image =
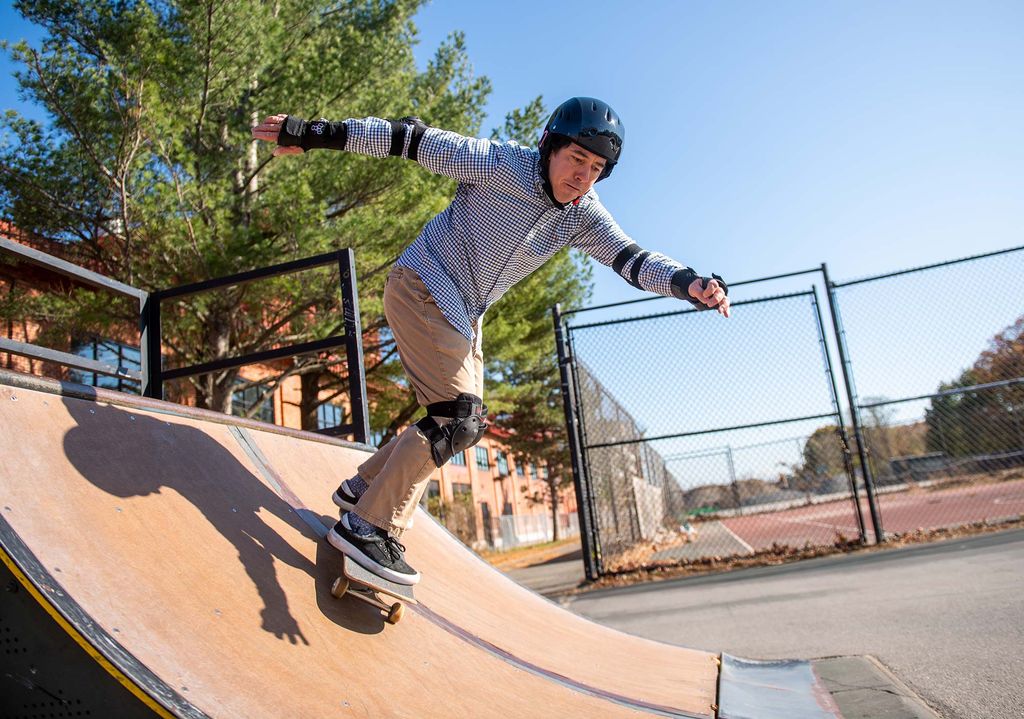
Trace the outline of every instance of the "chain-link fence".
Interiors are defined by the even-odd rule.
[[[727,322],[713,314],[686,310],[588,323],[556,319],[570,442],[574,455],[587,576],[664,562],[684,562],[882,539],[891,534],[1003,521],[1024,516],[1024,302],[1019,279],[1024,273],[1024,247],[850,282],[831,283],[825,268],[767,279],[814,274],[829,303],[820,306],[818,290],[736,302],[734,316]],[[832,371],[830,346],[837,350],[841,365]]]
[[[1013,250],[833,285],[835,301],[842,321],[849,364],[856,373],[855,402],[869,473],[876,489],[882,527],[886,533],[901,533],[1017,518],[1024,512],[1024,301],[1020,278],[1024,273],[1024,247]]]
[[[857,504],[852,499],[852,482],[817,294],[814,290],[777,297],[735,303],[735,316],[726,323],[714,314],[688,310],[567,327],[579,428],[596,545],[604,572],[652,563],[749,554],[781,542],[801,546],[860,538],[862,531]],[[814,506],[813,519],[799,518]]]

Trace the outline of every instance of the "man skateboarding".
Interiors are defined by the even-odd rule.
[[[719,277],[706,278],[664,255],[641,249],[615,222],[592,188],[596,182],[609,176],[619,160],[624,139],[623,123],[608,104],[592,98],[574,97],[557,107],[548,121],[537,150],[514,143],[470,138],[426,125],[416,117],[393,121],[372,117],[332,122],[323,119],[310,122],[293,116],[274,114],[252,129],[253,138],[278,143],[273,155],[299,154],[312,149],[344,150],[377,157],[400,156],[459,182],[452,203],[430,221],[399,258],[384,284],[384,309],[404,370],[426,415],[377,451],[332,496],[345,513],[327,536],[330,543],[364,568],[400,584],[414,585],[421,575],[406,562],[400,537],[411,524],[414,512],[433,470],[480,441],[487,427],[483,395],[482,316],[510,287],[530,274],[566,245],[587,253],[639,289],[687,300],[700,309],[713,308],[727,318],[730,314],[727,284]]]

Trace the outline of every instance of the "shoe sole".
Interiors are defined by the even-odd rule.
[[[407,575],[395,572],[378,564],[332,528],[327,535],[327,541],[336,549],[368,571],[389,581],[406,586],[412,586],[418,583],[420,578],[419,572],[414,575]]]
[[[340,508],[346,511],[351,511],[355,509],[355,504],[346,500],[336,491],[332,496],[333,502]]]

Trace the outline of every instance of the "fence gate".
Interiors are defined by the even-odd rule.
[[[579,311],[563,315],[555,307],[555,325],[568,427],[575,475],[587,578],[634,567],[754,554],[764,550],[830,544],[866,538],[846,430],[841,419],[816,289],[808,291],[732,303],[736,311],[729,320],[690,308],[590,323],[577,323]]]

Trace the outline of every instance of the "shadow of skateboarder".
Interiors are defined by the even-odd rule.
[[[235,549],[239,560],[258,592],[262,602],[262,629],[290,642],[309,644],[289,609],[287,598],[278,580],[274,563],[276,559],[316,577],[316,566],[295,549],[264,521],[260,514],[267,512],[315,542],[317,537],[288,504],[267,487],[220,444],[195,427],[165,421],[126,409],[67,396],[61,399],[76,424],[62,439],[66,456],[82,475],[98,488],[116,497],[154,497],[170,490],[187,499]],[[169,528],[153,526],[148,541],[159,542]]]

